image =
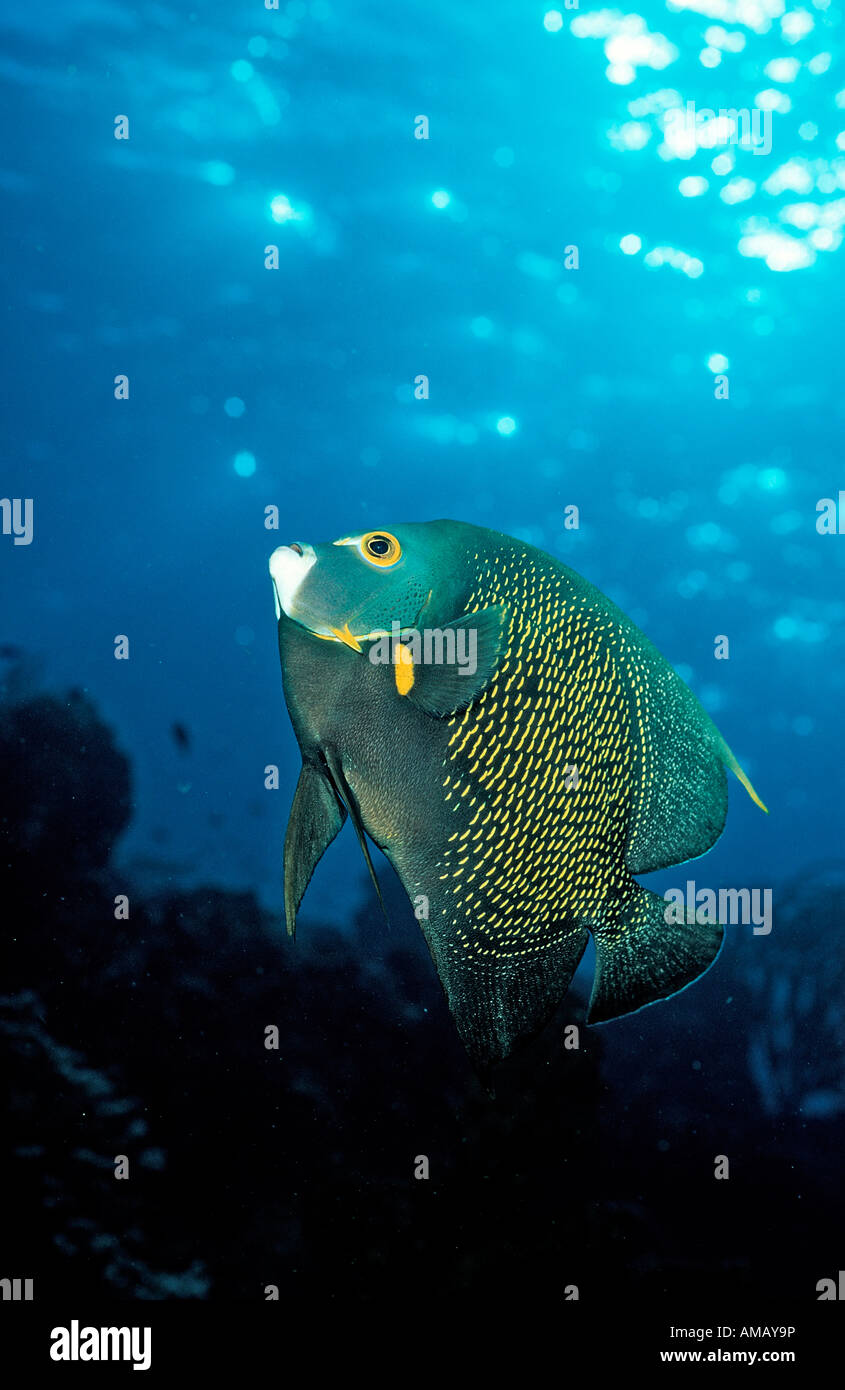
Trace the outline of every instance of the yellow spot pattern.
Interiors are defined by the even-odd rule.
[[[466,710],[452,717],[442,783],[446,809],[456,817],[435,872],[446,893],[440,921],[448,949],[465,964],[536,955],[602,918],[608,900],[628,901],[634,885],[623,860],[633,814],[644,805],[649,776],[645,731],[650,709],[644,664],[621,628],[569,582],[566,571],[539,557],[503,549],[479,560],[479,571],[468,612],[503,603],[510,616],[506,650],[490,686]]]

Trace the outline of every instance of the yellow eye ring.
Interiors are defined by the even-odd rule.
[[[359,543],[361,553],[368,562],[380,567],[389,567],[393,565],[401,558],[402,552],[401,546],[397,539],[389,533],[380,531],[373,531],[363,536]]]

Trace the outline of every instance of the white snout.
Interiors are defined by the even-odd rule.
[[[289,617],[293,617],[292,607],[295,596],[305,577],[316,561],[316,554],[312,546],[303,543],[301,549],[302,553],[290,546],[281,546],[272,553],[269,562],[269,568],[273,583],[277,620],[283,611]]]

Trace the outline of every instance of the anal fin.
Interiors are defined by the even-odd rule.
[[[631,895],[615,908],[613,918],[593,929],[596,948],[595,978],[587,1021],[591,1024],[605,1022],[677,993],[706,971],[718,955],[723,940],[723,926],[718,923],[680,922],[673,920],[667,901],[631,880]]]

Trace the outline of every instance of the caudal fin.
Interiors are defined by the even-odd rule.
[[[613,918],[593,929],[596,948],[596,965],[593,989],[587,1020],[591,1024],[605,1022],[677,993],[707,970],[719,952],[723,936],[723,925],[666,921],[673,916],[665,899],[632,882],[632,896],[620,905]]]

